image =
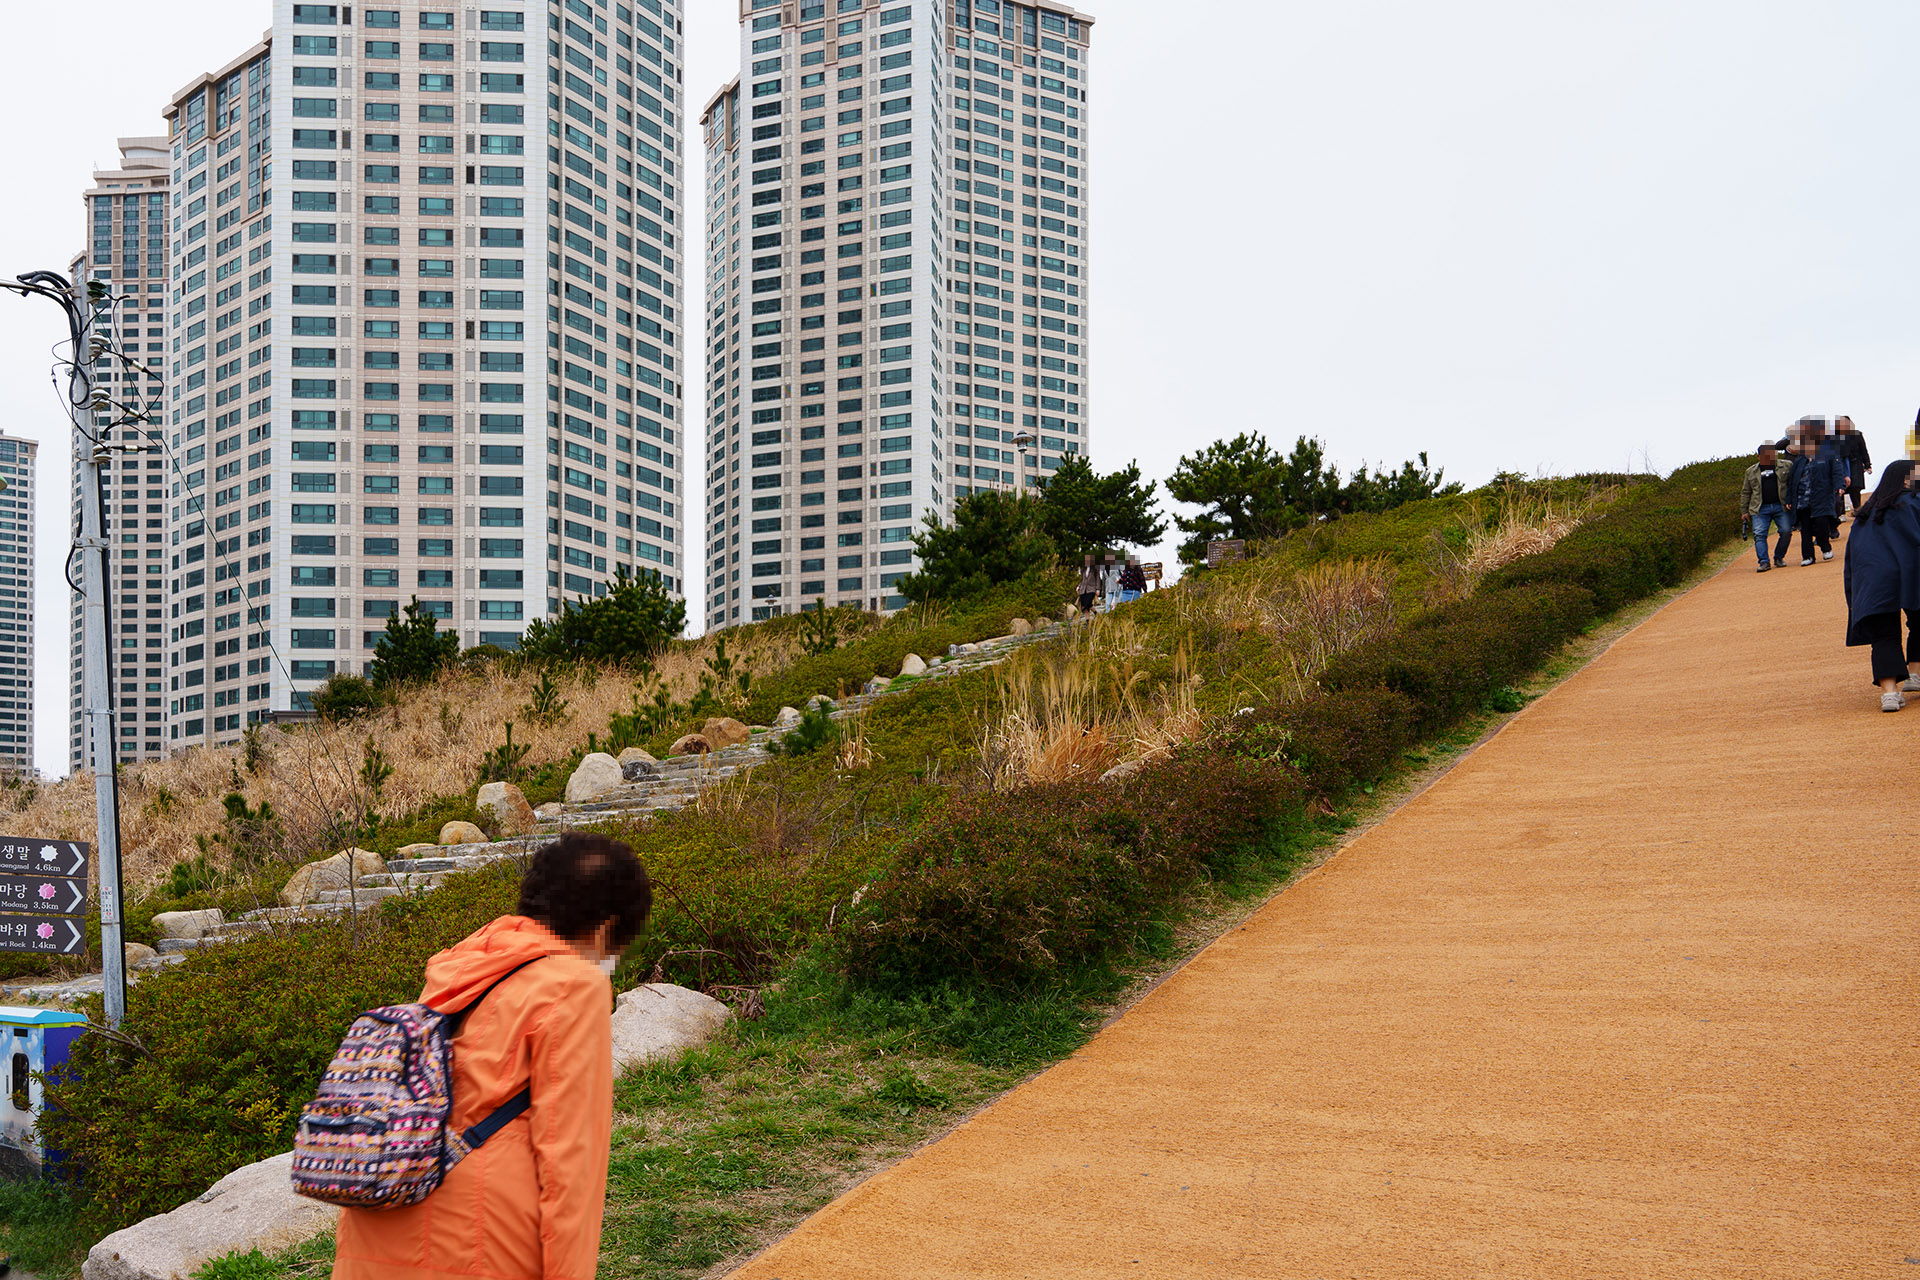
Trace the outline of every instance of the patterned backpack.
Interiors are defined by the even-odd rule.
[[[355,1020],[323,1077],[316,1097],[304,1110],[297,1129],[292,1170],[293,1189],[303,1196],[354,1209],[389,1209],[418,1203],[440,1186],[448,1171],[531,1105],[531,1084],[465,1132],[450,1132],[453,1039],[464,1019],[499,985],[533,960],[511,969],[458,1013],[442,1014],[423,1004],[392,1005],[367,1012]]]

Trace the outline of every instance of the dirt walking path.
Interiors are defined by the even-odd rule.
[[[1213,945],[1085,1047],[928,1148],[854,1189],[734,1274],[740,1280],[997,1277],[1869,1277],[1920,1278],[1920,901],[1913,807],[1920,701],[1899,716],[1879,713],[1863,651],[1841,649],[1840,556],[1831,563],[1756,575],[1749,557],[1682,597],[1520,716],[1439,782]]]

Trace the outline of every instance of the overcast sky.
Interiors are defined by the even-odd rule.
[[[1138,459],[1148,477],[1165,478],[1183,452],[1242,430],[1322,437],[1341,468],[1428,453],[1451,477],[1478,484],[1497,472],[1657,468],[1744,450],[1804,412],[1851,412],[1878,456],[1895,454],[1920,398],[1909,371],[1920,340],[1920,310],[1904,301],[1915,257],[1918,5],[1741,3],[1458,3],[1086,0],[1095,17],[1090,95],[1091,450],[1101,470]],[[160,131],[159,106],[193,74],[222,65],[269,25],[268,0],[100,0],[47,6],[11,0],[5,12],[15,59],[1,85],[12,196],[0,205],[0,275],[65,266],[83,240],[81,192],[120,136]],[[0,297],[0,369],[9,431],[42,440],[36,762],[49,773],[65,772],[68,612],[59,570],[68,534],[68,442],[45,373],[59,322],[50,304]],[[737,69],[734,0],[689,0],[686,100],[695,109]],[[702,255],[688,245],[684,316],[701,315]],[[688,387],[698,397],[700,334],[687,333]],[[687,182],[686,228],[703,225],[698,180]],[[688,493],[700,493],[699,450],[688,450]],[[699,155],[698,121],[688,120],[688,153]]]

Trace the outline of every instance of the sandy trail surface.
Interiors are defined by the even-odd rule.
[[[1750,555],[1677,600],[1514,720],[1446,776],[1215,943],[1070,1059],[1026,1083],[944,1138],[854,1189],[733,1274],[743,1280],[1099,1276],[1395,1277],[1920,1277],[1920,901],[1913,801],[1920,743],[1920,697],[1901,715],[1880,714],[1864,650],[1842,649],[1841,562],[1787,569],[1756,576]]]

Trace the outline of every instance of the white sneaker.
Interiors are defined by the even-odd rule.
[[[1811,566],[1816,562],[1810,557],[1806,558],[1803,558],[1800,563],[1802,567]]]
[[[1900,686],[1901,692],[1920,692],[1920,676],[1910,675]]]
[[[1899,691],[1883,692],[1881,699],[1881,711],[1886,712],[1898,712],[1904,707],[1903,695]]]
[[[1833,553],[1830,549],[1822,552],[1821,560],[1830,562],[1833,557]]]

